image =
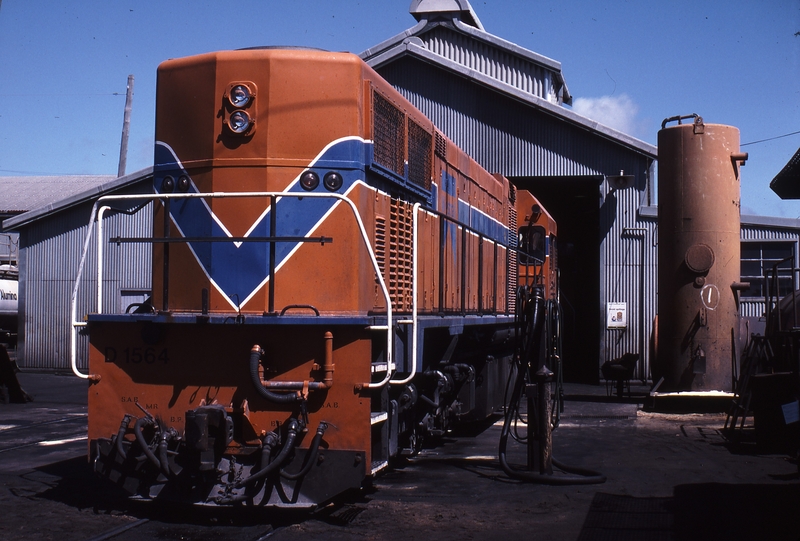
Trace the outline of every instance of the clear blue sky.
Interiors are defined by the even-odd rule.
[[[0,175],[113,174],[117,172],[127,76],[135,76],[127,173],[143,168],[151,163],[154,127],[155,74],[158,64],[165,59],[217,50],[263,45],[300,45],[358,53],[416,24],[408,11],[411,0],[241,0],[232,1],[173,0],[0,0]],[[654,145],[663,118],[698,112],[706,122],[738,126],[743,144],[800,131],[800,0],[675,0],[661,3],[650,0],[609,1],[475,0],[471,2],[486,31],[562,63],[563,74],[575,101],[573,109]],[[782,202],[767,186],[800,146],[800,133],[742,147],[751,155],[742,173],[743,213],[800,218],[800,202]]]

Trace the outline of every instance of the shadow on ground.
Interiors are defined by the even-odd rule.
[[[200,507],[161,501],[157,502],[137,501],[129,498],[128,493],[95,475],[85,457],[82,456],[37,468],[36,471],[46,474],[56,480],[49,483],[50,487],[35,496],[60,503],[80,510],[91,509],[97,514],[123,514],[138,518],[173,524],[205,526],[270,524],[274,528],[302,522],[311,516],[310,511],[240,508]]]
[[[723,539],[727,541],[751,541],[755,539],[798,541],[800,537],[800,492],[797,485],[703,483],[676,486],[672,498],[640,498],[596,492],[577,541],[617,540],[621,541],[646,539],[650,541]]]

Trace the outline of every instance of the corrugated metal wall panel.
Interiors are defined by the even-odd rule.
[[[20,364],[29,369],[69,369],[69,318],[72,287],[81,252],[82,240],[88,219],[88,207],[83,206],[57,215],[58,219],[40,220],[25,229],[22,235],[21,249],[26,261],[26,271],[20,274],[21,286],[24,281],[24,306],[20,307],[23,320],[22,337],[20,344]],[[95,264],[93,259],[88,264]]]
[[[786,241],[793,241],[797,242],[800,237],[798,230],[793,229],[765,226],[758,226],[747,224],[742,224],[741,229],[741,241],[753,240]]]
[[[604,200],[601,209],[601,235],[607,230],[601,244],[602,259],[601,266],[601,303],[604,329],[601,335],[600,363],[618,358],[627,353],[639,353],[639,359],[635,374],[636,379],[645,380],[650,379],[650,361],[649,346],[657,304],[656,239],[656,219],[641,217],[637,211],[646,197],[644,191],[631,188],[611,192],[605,182],[601,188],[604,194]],[[606,325],[608,303],[627,303],[627,323],[624,329],[609,329]]]
[[[507,51],[502,50],[488,44],[442,26],[437,27],[419,36],[429,51],[477,72],[537,97],[553,102],[557,101],[554,97],[556,93],[552,86],[552,71],[542,65]]]
[[[20,274],[21,286],[24,290],[24,299],[20,307],[23,320],[19,351],[20,365],[26,369],[70,371],[71,298],[88,226],[91,205],[84,204],[41,219],[25,227],[20,248],[21,258],[25,260],[25,271]],[[104,297],[103,310],[107,312],[119,312],[124,310],[121,301],[121,290],[150,291],[151,244],[123,244],[117,247],[114,243],[105,245]],[[152,206],[149,205],[133,216],[109,213],[104,221],[106,236],[152,236]],[[84,266],[83,283],[78,295],[78,319],[89,312],[96,312],[96,243],[93,238],[90,251]],[[79,367],[85,371],[88,352],[88,338],[81,335],[78,349]]]
[[[593,135],[584,129],[573,126],[509,97],[502,96],[491,90],[412,58],[407,57],[382,67],[378,71],[452,140],[489,171],[502,173],[507,176],[591,176],[607,174],[618,174],[621,169],[637,176],[637,182],[643,182],[645,172],[649,164],[645,156]]]
[[[567,184],[570,177],[617,175],[622,170],[635,176],[634,187],[610,193],[604,182],[604,203],[601,209],[601,297],[598,301],[604,318],[608,302],[628,302],[630,326],[624,332],[605,330],[601,333],[598,364],[628,352],[641,353],[636,376],[641,379],[649,379],[649,343],[656,307],[655,219],[639,219],[636,209],[651,202],[647,193],[651,164],[647,157],[600,138],[532,108],[520,102],[412,59],[404,58],[378,70],[449,137],[488,170],[512,177],[564,177]]]
[[[740,304],[740,313],[742,317],[760,318],[764,316],[765,304],[763,300],[743,300]]]

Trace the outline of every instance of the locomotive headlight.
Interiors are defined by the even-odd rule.
[[[248,113],[244,111],[235,111],[230,115],[228,125],[233,132],[237,134],[244,134],[249,131],[252,124],[251,119]]]
[[[162,182],[162,191],[168,193],[174,192],[175,187],[175,179],[171,176],[166,176]]]
[[[249,103],[253,95],[247,85],[241,84],[235,84],[230,90],[228,98],[231,103],[234,107],[243,108]]]
[[[331,172],[327,173],[324,177],[323,181],[326,188],[330,191],[336,191],[342,187],[343,183],[343,177],[337,172]]]
[[[319,184],[319,177],[316,172],[310,171],[305,171],[300,177],[299,181],[302,188],[308,191],[311,191],[317,188]]]
[[[177,182],[177,187],[179,191],[183,192],[187,192],[189,188],[191,183],[189,177],[185,175],[181,175]]]

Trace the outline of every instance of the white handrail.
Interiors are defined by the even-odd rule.
[[[80,372],[77,366],[77,328],[86,326],[86,322],[77,322],[77,295],[82,274],[91,239],[92,229],[92,224],[95,218],[97,210],[97,202],[92,208],[86,237],[78,269],[75,283],[71,297],[71,334],[70,347],[71,367],[74,374],[79,377],[85,379],[89,379],[89,374],[84,374]]]
[[[97,300],[97,312],[98,314],[102,313],[103,272],[103,256],[104,252],[103,245],[103,216],[106,210],[110,210],[112,208],[108,206],[103,206],[98,210],[97,219]]]
[[[77,328],[86,326],[86,322],[77,322],[77,295],[96,217],[103,214],[97,211],[102,202],[117,201],[171,199],[268,197],[323,198],[330,198],[345,202],[350,208],[358,225],[363,241],[368,253],[386,303],[387,311],[386,339],[387,343],[387,374],[381,382],[365,383],[362,387],[373,388],[382,387],[390,380],[394,366],[392,361],[393,345],[393,328],[391,299],[367,233],[355,203],[344,195],[333,193],[291,192],[214,192],[208,193],[133,194],[123,195],[108,195],[100,197],[94,204],[91,211],[87,234],[71,299],[71,363],[73,372],[79,377],[86,379],[91,375],[81,373],[77,367]],[[102,275],[102,258],[98,258],[98,288],[102,291],[100,283]],[[103,227],[98,225],[98,246],[103,242],[99,235]],[[101,312],[102,299],[98,296],[98,313]],[[111,209],[106,206],[102,209]]]
[[[390,385],[404,385],[410,382],[416,374],[418,359],[417,360],[418,332],[418,229],[418,214],[421,204],[417,202],[413,205],[412,228],[412,316],[411,320],[412,344],[412,359],[410,372],[408,376],[400,380],[389,380]]]

